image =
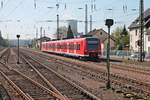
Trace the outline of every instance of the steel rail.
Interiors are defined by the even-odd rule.
[[[140,91],[139,90],[143,92],[145,94],[148,96],[150,95],[148,95],[150,92],[148,91],[143,89],[141,90],[141,86],[143,83],[143,86],[150,87],[149,84],[142,82],[137,82],[136,80],[128,78],[121,77],[114,74],[111,74],[111,76],[118,78],[125,81],[125,80],[132,82],[132,84],[136,83],[138,87],[132,86],[131,87],[133,91],[138,91],[136,90]],[[118,85],[122,84],[121,87],[122,85],[123,87],[123,83],[124,85],[125,86],[128,84],[125,82],[126,84],[125,84],[120,81],[116,80],[117,79],[112,79],[112,82],[116,84],[113,85]],[[98,74],[91,74],[92,77],[101,77],[96,75]],[[103,73],[105,77],[106,75],[107,77],[107,73]],[[61,64],[63,64],[62,62]],[[140,84],[140,88],[139,86]],[[68,66],[68,65],[67,64],[67,66]],[[72,65],[72,67],[73,67],[73,66]],[[106,79],[105,78],[105,80],[106,80]],[[130,84],[129,83],[129,85],[130,85]]]
[[[10,53],[10,48],[4,49],[2,52],[0,52],[0,60],[2,60],[3,56],[8,52],[8,54],[7,57],[4,59],[3,60],[5,60],[8,61],[8,58]],[[7,58],[7,59],[6,59]]]
[[[131,87],[133,91],[135,90],[139,90],[144,92],[144,94],[145,94],[148,96],[150,95],[148,95],[147,94],[149,94],[150,92],[150,91],[145,90],[141,89],[142,88],[138,86],[141,85],[139,86],[144,85],[144,87],[149,87],[149,84],[147,83],[142,82],[138,82],[135,80],[134,79],[121,77],[114,74],[112,74],[110,75],[117,78],[117,79],[113,79],[113,81],[112,82],[116,84],[122,84],[122,85],[125,83],[121,83],[123,82],[116,80],[119,79],[120,79],[124,80],[124,81],[126,84],[125,80],[126,80],[130,82],[132,82],[132,86],[133,84],[137,84],[138,87],[134,86]],[[98,76],[95,74],[90,75],[93,77],[101,77],[99,76]],[[106,72],[105,74],[104,72],[104,76],[107,76]],[[40,62],[40,61],[39,60],[39,62]],[[56,60],[56,62],[57,62],[57,61]],[[72,64],[72,63],[71,62],[71,64]],[[81,65],[80,64],[80,66],[81,66]],[[130,85],[130,84],[129,83],[129,85]]]
[[[62,100],[70,100],[67,98],[56,89],[44,76],[31,64],[27,59],[22,56],[22,57],[27,64],[41,77],[44,82],[46,82],[46,83],[51,89],[52,87],[52,91],[53,90],[59,95],[62,97]]]
[[[122,86],[131,85],[132,83],[132,86],[130,86],[132,89],[133,90],[139,90],[143,91],[143,93],[147,94],[145,95],[150,94],[150,91],[149,91],[142,89],[141,90],[141,86],[146,86],[144,87],[150,88],[150,84],[142,82],[142,81],[139,82],[134,79],[122,77],[115,74],[112,74],[111,72],[112,82],[112,84],[113,82],[115,86],[116,85]],[[95,73],[93,73],[86,71],[83,69],[78,68],[78,67],[73,66],[71,67],[77,69],[75,70],[80,70],[81,71],[82,69],[82,72],[86,73],[87,77],[89,75],[94,78],[94,77],[99,79],[108,80],[103,77],[108,75],[107,74],[104,70],[100,71],[99,69],[99,73],[101,73],[103,74],[99,75]],[[135,86],[133,86],[134,83],[135,84],[137,85]],[[128,85],[127,82],[130,82]],[[69,66],[67,64],[64,65]],[[124,82],[125,83],[122,82],[123,80]],[[64,63],[59,63],[62,64]],[[118,80],[119,79],[121,80]],[[139,87],[136,87],[137,86]]]
[[[19,94],[26,100],[33,100],[33,98],[31,98],[27,95],[14,83],[6,76],[8,75],[5,75],[1,70],[0,72],[1,74],[9,83],[17,92]]]
[[[11,68],[10,66],[5,64],[1,62],[0,63],[2,64],[9,69],[17,73],[26,79],[30,81],[30,82],[44,90],[47,90],[45,91],[49,92],[49,94],[59,99],[60,100],[64,100],[61,96],[50,90],[39,83],[33,80],[20,72],[16,70]],[[23,95],[25,94],[26,95],[24,96],[29,98],[25,100],[33,100],[33,99],[30,95],[23,92],[19,87],[8,78],[7,75],[3,74],[5,73],[1,74],[6,76],[4,77],[6,78],[10,80],[8,81],[11,81],[11,84],[15,85],[15,90],[17,86],[17,91],[19,91],[19,93],[23,93],[24,93]],[[22,92],[21,92],[21,91],[22,91]]]
[[[73,86],[79,90],[83,92],[83,94],[87,95],[89,97],[94,100],[102,100],[93,94],[87,91],[83,88],[77,85],[63,76],[58,73],[52,69],[41,63],[37,60],[30,56],[29,57],[36,62],[50,71],[54,73],[59,77]]]
[[[123,70],[132,72],[141,74],[146,75],[150,75],[149,71],[150,71],[149,69],[138,68],[134,67],[130,67],[126,65],[120,65],[111,63],[111,67],[115,69]],[[102,64],[96,63],[93,64],[104,66],[105,65],[107,64],[100,63]],[[122,66],[122,67],[121,68],[121,66]]]
[[[149,71],[150,71],[149,69],[140,68],[132,67],[126,65],[122,65],[120,66],[124,66],[125,67],[121,67],[119,68],[120,65],[116,64],[112,63],[111,64],[112,66],[110,67],[122,70],[131,71],[137,73],[148,75],[150,75]],[[101,64],[97,63],[93,63],[93,61],[92,63],[97,65],[102,65],[103,66],[107,64],[99,63]],[[65,61],[69,63],[72,63],[70,62],[65,60],[59,59],[60,60]],[[44,56],[47,60],[47,58],[45,56],[47,56],[49,55],[45,54],[44,53],[45,57],[44,55],[43,58]],[[24,49],[24,50],[28,51],[32,51],[30,50],[28,50]],[[37,51],[35,51],[35,53],[40,53]],[[91,62],[92,61],[86,61],[90,63],[91,63]],[[43,55],[41,52],[40,55]],[[55,59],[56,61],[56,58]],[[58,58],[57,57],[57,59],[58,59]]]
[[[37,86],[43,89],[44,90],[48,91],[50,94],[51,95],[52,95],[61,100],[66,100],[59,95],[49,89],[45,87],[39,83],[33,80],[20,72],[14,69],[11,69],[14,71],[19,74],[23,77],[30,81]]]

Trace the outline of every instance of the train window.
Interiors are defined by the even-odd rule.
[[[57,44],[56,48],[59,49],[61,48],[61,45],[59,44]]]
[[[45,44],[43,46],[45,49]]]
[[[54,49],[54,44],[52,44],[52,48]]]
[[[49,44],[49,48],[52,48],[51,44]]]
[[[64,47],[64,49],[67,49],[67,44],[65,44]]]
[[[62,45],[60,43],[59,48],[60,49],[62,49]]]
[[[90,38],[92,39],[87,39],[88,47],[89,50],[93,50],[98,49],[99,43],[98,39],[94,38]]]
[[[70,50],[74,50],[74,44],[69,44],[69,48]]]
[[[54,43],[53,46],[54,50],[56,47],[56,45]]]
[[[94,40],[94,41],[89,40],[91,41],[88,41],[88,44],[98,44],[98,41]]]
[[[76,50],[80,50],[80,44],[77,44],[76,47],[77,47]]]
[[[66,44],[62,44],[64,45],[61,45],[62,50],[63,49],[67,49],[67,45]]]
[[[93,50],[98,49],[98,44],[88,44],[88,48],[89,50]]]
[[[48,46],[47,47],[47,42],[46,45],[46,50]]]

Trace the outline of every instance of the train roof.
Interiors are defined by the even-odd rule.
[[[89,39],[93,39],[91,38],[95,39],[95,37],[85,37],[81,38],[75,38],[69,39],[59,40],[51,41],[44,42],[42,43],[52,42],[50,43],[56,42],[60,42],[73,41],[82,40]],[[96,39],[98,39],[97,37]]]

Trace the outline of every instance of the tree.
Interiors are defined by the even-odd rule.
[[[122,31],[121,35],[125,35],[124,36],[128,35],[128,31],[126,29],[125,24],[124,27]]]
[[[116,49],[118,50],[122,50],[125,46],[129,45],[129,35],[127,30],[126,29],[125,24],[124,27],[117,27],[112,33],[112,35],[115,39]]]
[[[0,46],[6,47],[7,45],[8,47],[8,43],[6,39],[3,39],[3,38],[1,34],[1,30],[0,33]]]
[[[67,33],[67,37],[68,39],[73,38],[74,38],[73,31],[72,33],[71,26],[69,25]]]

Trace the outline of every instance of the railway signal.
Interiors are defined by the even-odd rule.
[[[18,57],[17,64],[21,63],[19,61],[19,41],[20,35],[16,35],[16,36],[18,39]]]
[[[107,50],[107,74],[108,78],[107,83],[106,85],[107,89],[111,88],[110,81],[110,28],[113,24],[114,23],[113,19],[106,19],[105,25],[108,27],[108,37]]]

